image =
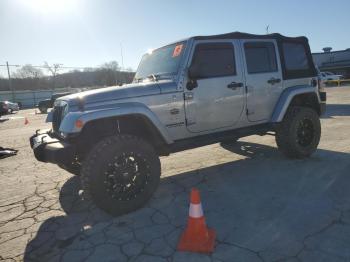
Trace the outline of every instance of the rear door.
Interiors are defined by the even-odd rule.
[[[200,76],[195,79],[196,83],[196,87],[192,89],[186,89],[184,94],[185,102],[186,122],[188,130],[192,132],[202,132],[222,128],[229,128],[235,126],[242,114],[244,102],[244,81],[239,51],[239,43],[236,39],[217,42],[199,41],[195,43],[189,63],[189,67],[196,67]]]
[[[247,114],[248,120],[252,122],[261,121],[265,122],[269,120],[275,105],[282,91],[283,84],[282,81],[282,74],[276,40],[261,40],[255,39],[253,40],[241,40],[244,58],[245,62],[246,76],[247,106]]]

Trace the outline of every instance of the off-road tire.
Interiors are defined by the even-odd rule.
[[[80,176],[84,197],[90,199],[100,208],[113,215],[119,215],[128,213],[138,209],[145,205],[151,197],[159,185],[161,170],[160,160],[154,149],[149,143],[142,139],[131,135],[117,135],[108,137],[100,141],[92,148],[82,165]],[[110,192],[114,190],[110,190],[109,181],[109,176],[114,176],[113,179],[124,179],[125,173],[121,173],[116,171],[116,175],[110,173],[110,169],[116,168],[118,159],[122,157],[128,156],[131,154],[139,160],[137,168],[139,175],[142,175],[141,178],[146,179],[147,183],[143,184],[140,188],[138,194],[132,195],[130,199],[123,199],[117,198]],[[137,174],[133,180],[136,185]]]
[[[276,131],[276,143],[280,151],[284,153],[287,157],[294,158],[304,158],[308,157],[316,150],[320,140],[321,132],[321,127],[319,117],[316,111],[311,108],[298,106],[291,106],[288,110],[282,122],[277,126]],[[302,130],[304,122],[308,123],[308,128],[313,130],[309,132],[307,143],[301,143],[301,140],[297,133],[300,132],[304,135],[300,130]]]
[[[73,163],[69,164],[58,164],[59,167],[74,175],[79,176],[80,176],[81,166],[78,164]]]
[[[43,114],[47,113],[48,109],[46,106],[40,106],[39,109],[42,114]]]

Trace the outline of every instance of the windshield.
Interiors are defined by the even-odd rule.
[[[135,75],[135,81],[136,81],[151,77],[153,78],[162,76],[163,75],[171,76],[177,74],[180,62],[184,52],[185,46],[185,42],[180,42],[178,43],[159,48],[150,53],[145,54],[142,58],[139,66],[137,71]]]

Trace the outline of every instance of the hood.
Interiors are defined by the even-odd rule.
[[[147,83],[135,83],[129,84],[122,86],[116,86],[104,88],[97,89],[76,93],[62,97],[61,97],[56,100],[62,100],[67,101],[71,105],[78,105],[81,101],[85,104],[107,101],[134,97],[160,94],[160,88],[158,84],[154,82],[149,82]]]

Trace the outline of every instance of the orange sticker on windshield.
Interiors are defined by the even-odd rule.
[[[176,57],[180,55],[182,51],[183,48],[183,44],[179,44],[181,45],[177,45],[174,49],[172,57]]]

